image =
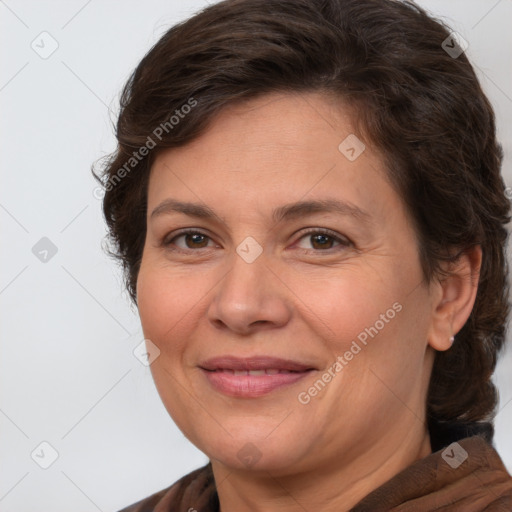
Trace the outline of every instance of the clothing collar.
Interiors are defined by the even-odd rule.
[[[498,454],[492,446],[484,437],[478,435],[455,441],[430,455],[415,462],[366,496],[349,512],[429,512],[433,511],[452,512],[512,512],[512,480]],[[186,475],[171,486],[125,509],[120,512],[169,512],[174,511],[219,512],[220,508],[211,463]]]
[[[391,511],[410,512],[429,511],[473,512],[481,511],[512,511],[512,479],[496,451],[481,436],[474,436],[450,444],[445,448],[417,461],[389,480],[353,507],[350,512],[386,512]]]

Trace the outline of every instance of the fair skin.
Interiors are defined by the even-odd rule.
[[[161,355],[150,365],[156,386],[167,411],[188,439],[211,459],[222,512],[265,511],[346,511],[392,476],[432,451],[424,419],[427,388],[436,350],[449,350],[451,335],[459,331],[470,315],[477,289],[466,276],[477,273],[482,256],[479,248],[461,257],[451,278],[427,286],[423,280],[414,231],[401,199],[386,179],[382,159],[369,142],[360,156],[351,162],[337,147],[354,130],[347,107],[318,93],[296,94],[272,94],[223,109],[206,133],[187,145],[162,151],[154,162],[149,181],[147,234],[137,285],[138,306],[145,338],[158,346]],[[315,368],[299,381],[258,397],[228,396],[212,386],[199,366],[206,358],[229,354],[244,357],[262,354],[296,360]],[[335,212],[312,212],[274,222],[272,210],[292,202],[336,198],[366,211],[365,219]],[[298,400],[298,394],[311,388],[365,329],[373,326],[377,330],[326,386],[305,404]],[[207,206],[216,213],[213,218],[200,218],[173,211],[151,216],[152,211],[168,198]],[[235,251],[246,237],[253,237],[264,251],[250,264]],[[249,466],[240,455],[248,450],[257,460]],[[178,236],[181,228],[195,228],[200,234]],[[321,237],[321,229],[330,229],[339,239]],[[401,310],[376,323],[395,304]]]

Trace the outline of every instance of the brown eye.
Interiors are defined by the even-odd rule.
[[[328,235],[322,234],[316,234],[314,235],[310,235],[310,239],[314,248],[319,249],[317,248],[323,249],[328,248],[326,249],[332,248],[332,245],[334,241],[334,239]]]
[[[190,250],[206,248],[210,239],[207,235],[198,231],[189,230],[180,233],[169,239],[164,240],[163,245],[167,247],[168,246],[176,246],[178,250]],[[177,244],[176,241],[180,239],[184,239],[184,245]]]
[[[190,234],[188,233],[183,235],[181,235],[185,237],[186,245],[187,243],[188,248],[201,248],[206,246],[208,241],[204,241],[208,238],[204,235],[199,233]]]
[[[336,233],[329,230],[312,230],[303,234],[300,240],[304,239],[308,240],[315,252],[321,251],[325,251],[336,248],[338,246],[347,247],[352,244],[344,238],[337,235]],[[306,248],[302,247],[303,249],[310,250],[310,248]]]

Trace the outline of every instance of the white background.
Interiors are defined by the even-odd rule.
[[[151,0],[115,2],[111,0],[24,1],[0,0],[0,44],[1,166],[0,215],[2,240],[0,290],[1,321],[0,394],[0,512],[54,511],[113,512],[171,484],[184,474],[206,463],[208,458],[188,442],[170,419],[155,391],[149,368],[142,365],[131,352],[143,340],[138,318],[123,289],[119,271],[102,250],[101,243],[106,232],[90,169],[92,163],[115,148],[112,124],[116,118],[120,89],[141,58],[169,27],[206,5],[204,1]],[[507,156],[503,171],[506,182],[512,186],[512,79],[511,2],[490,0],[424,0],[418,3],[445,19],[469,41],[468,53],[496,110],[499,132]],[[512,390],[511,351],[501,361],[496,375],[501,397],[496,424],[496,446],[510,472],[512,467]],[[43,440],[51,444],[60,456],[48,469],[41,469],[30,456]],[[48,59],[42,59],[30,45],[45,30],[58,42],[58,48]],[[31,249],[43,237],[49,237],[58,251],[46,264],[36,258]]]

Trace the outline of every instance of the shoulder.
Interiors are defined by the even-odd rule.
[[[193,471],[184,476],[170,486],[155,493],[119,511],[120,512],[169,512],[178,510],[182,512],[218,512],[218,500],[210,462],[204,466]]]

